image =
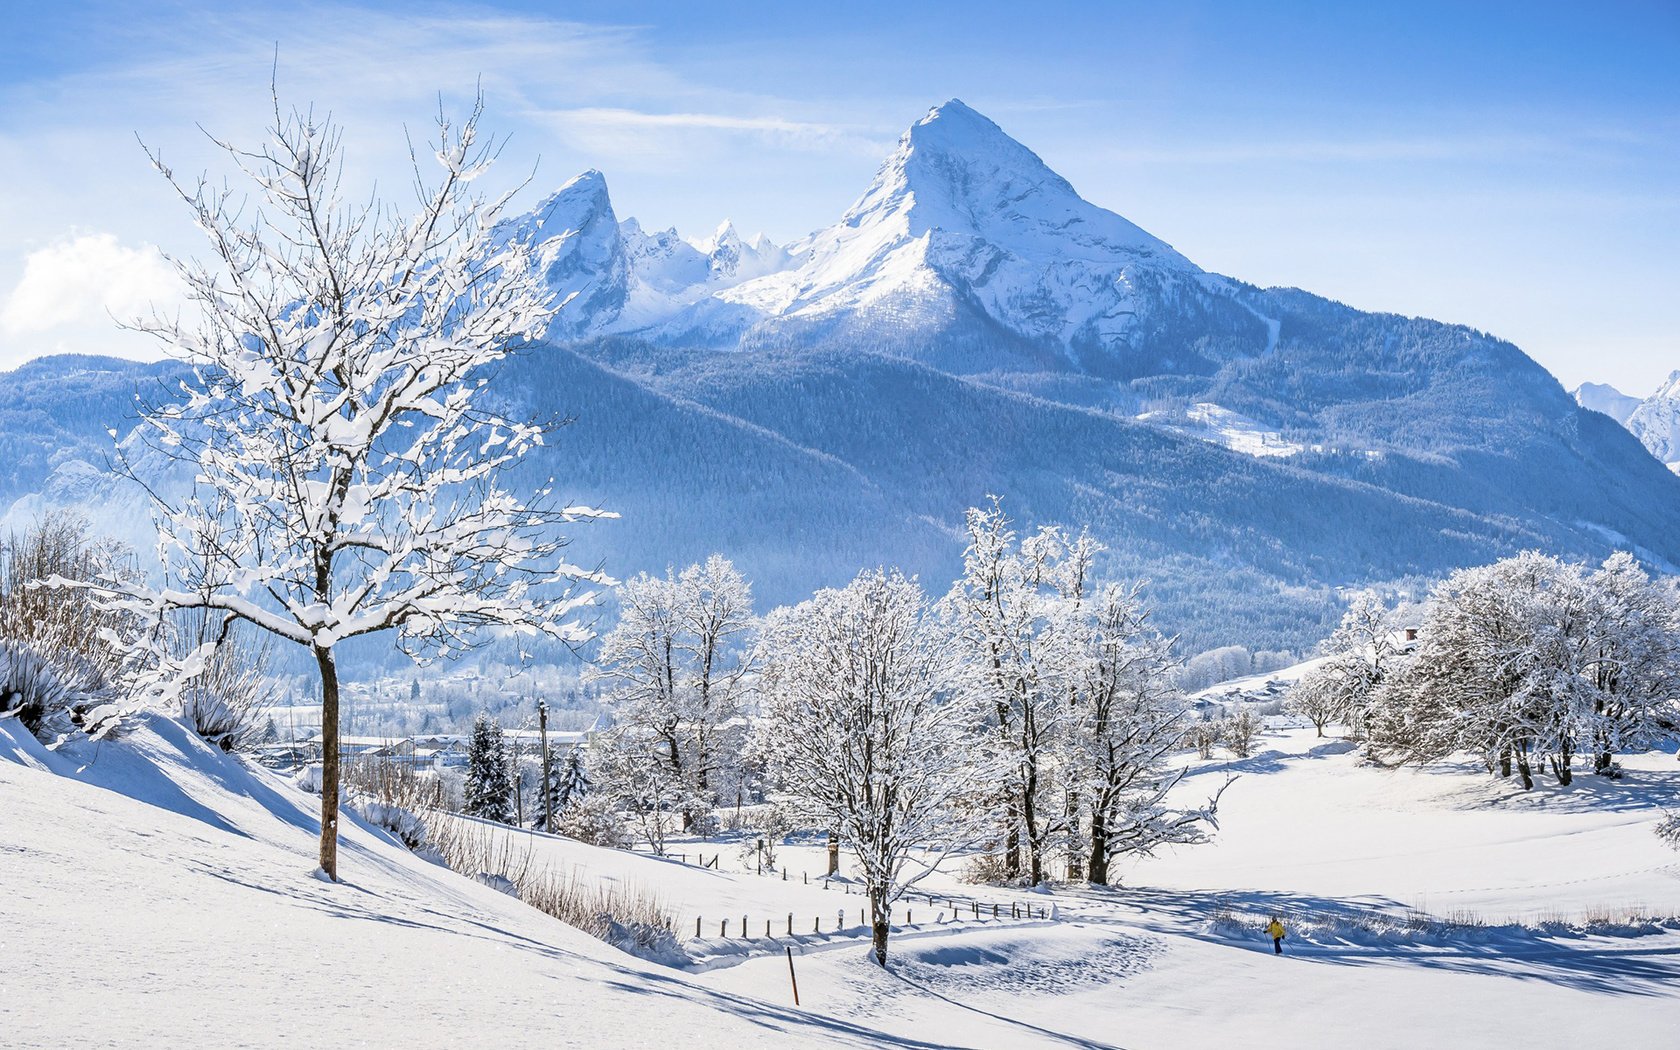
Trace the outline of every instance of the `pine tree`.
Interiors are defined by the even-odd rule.
[[[591,785],[582,763],[581,750],[575,746],[569,751],[565,764],[556,774],[557,787],[554,794],[554,810],[559,812],[577,803],[588,795]]]
[[[552,764],[545,789],[549,802],[549,808],[557,821],[563,812],[581,802],[589,793],[591,783],[583,767],[580,748],[573,746],[563,762]],[[531,826],[537,830],[552,831],[551,827],[545,827],[545,813],[539,804]]]
[[[482,712],[475,720],[469,747],[465,794],[465,810],[468,814],[503,823],[510,822],[512,805],[508,755],[501,726]]]

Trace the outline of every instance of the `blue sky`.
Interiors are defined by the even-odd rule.
[[[0,334],[0,368],[52,349],[146,353],[108,321],[170,291],[153,249],[196,250],[186,216],[147,167],[135,136],[160,149],[177,170],[192,171],[212,161],[194,124],[245,142],[260,132],[274,47],[283,97],[327,106],[346,122],[355,176],[399,186],[403,123],[422,129],[439,93],[458,102],[482,75],[491,125],[509,135],[504,177],[536,172],[530,198],[591,166],[606,172],[619,213],[698,237],[726,218],[786,240],[832,221],[861,190],[900,131],[938,101],[959,96],[1039,153],[1089,199],[1129,217],[1208,268],[1262,284],[1293,284],[1367,308],[1422,314],[1474,325],[1516,341],[1569,385],[1592,378],[1644,393],[1680,364],[1680,4],[1665,2],[1359,5],[1276,3],[1076,4],[758,4],[9,4],[0,19]]]

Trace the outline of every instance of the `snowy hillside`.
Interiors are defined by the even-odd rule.
[[[858,898],[804,883],[821,865],[818,846],[783,847],[789,878],[752,873],[733,842],[678,842],[688,864],[511,831],[543,860],[578,877],[655,891],[706,935],[684,941],[690,964],[659,966],[620,952],[487,887],[427,862],[358,820],[345,825],[342,885],[314,877],[314,801],[289,782],[208,747],[174,721],[148,716],[118,740],[46,751],[11,720],[0,720],[0,789],[6,888],[0,903],[9,973],[0,1018],[6,1046],[338,1046],[365,1040],[424,1048],[543,1042],[609,1048],[641,1046],[1164,1047],[1215,1045],[1387,1048],[1485,1046],[1508,1035],[1513,1018],[1546,1018],[1545,1045],[1669,1046],[1680,1036],[1680,860],[1650,833],[1661,804],[1675,805],[1680,774],[1670,753],[1629,760],[1626,781],[1581,780],[1576,788],[1523,797],[1467,768],[1391,772],[1361,765],[1345,744],[1298,731],[1267,733],[1252,758],[1196,763],[1185,791],[1235,772],[1215,844],[1181,849],[1129,867],[1123,889],[1034,892],[976,888],[939,874],[923,885],[935,902],[897,935],[894,967],[884,974],[865,958],[863,932],[786,936],[788,915],[844,918]],[[975,920],[969,901],[983,901],[1056,910],[1052,921]],[[1276,911],[1292,929],[1280,959],[1256,927]],[[802,1005],[793,1006],[785,947],[793,947]],[[722,859],[715,871],[695,865],[697,851]]]

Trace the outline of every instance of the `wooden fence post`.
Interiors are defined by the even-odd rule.
[[[791,945],[786,949],[794,1000],[796,1006],[800,1005],[796,977],[791,949]]]

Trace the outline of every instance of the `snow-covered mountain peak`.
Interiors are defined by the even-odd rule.
[[[541,201],[531,213],[531,221],[525,227],[538,242],[576,234],[593,220],[603,216],[615,223],[606,178],[599,170],[591,169],[571,179]]]
[[[1066,180],[1047,166],[1040,157],[1008,135],[997,124],[955,98],[929,112],[905,133],[869,188],[843,217],[842,224],[858,227],[879,221],[901,227],[913,238],[933,231],[982,237],[1012,251],[1108,261],[1127,256],[1179,269],[1196,269],[1168,245],[1122,217],[1085,201]]]
[[[1232,299],[1234,285],[1203,272],[1165,243],[1119,215],[1084,200],[1067,181],[988,118],[953,98],[910,126],[861,196],[840,220],[786,249],[758,236],[749,241],[727,220],[705,239],[684,240],[675,230],[649,232],[633,219],[615,220],[601,174],[587,171],[544,202],[536,231],[558,291],[572,296],[569,322],[556,328],[555,336],[585,336],[613,330],[722,349],[767,339],[852,338],[865,331],[930,360],[953,348],[944,365],[960,372],[1016,369],[1131,374],[1143,368],[1204,366],[1143,346],[1143,332],[1193,316],[1230,334],[1218,348],[1221,355],[1265,352],[1269,321]],[[594,265],[599,279],[589,283],[584,266]],[[1139,353],[1161,357],[1146,365]]]
[[[1667,379],[1652,396],[1652,399],[1680,400],[1680,369],[1670,373]]]
[[[1639,403],[1625,419],[1625,425],[1654,455],[1676,473],[1680,473],[1680,371],[1674,371],[1651,396]]]
[[[1625,424],[1632,413],[1641,403],[1639,398],[1624,394],[1610,384],[1586,382],[1577,387],[1572,393],[1576,402],[1585,408],[1608,415],[1619,423]]]

